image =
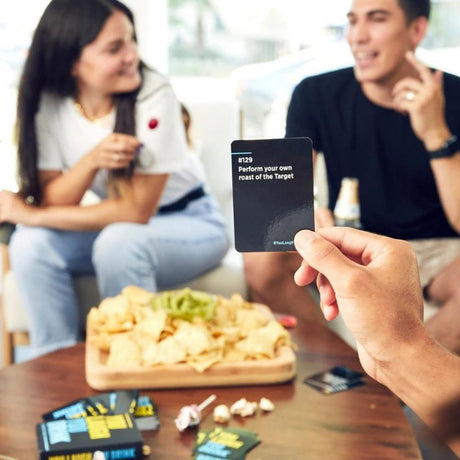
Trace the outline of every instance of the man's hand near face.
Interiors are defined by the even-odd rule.
[[[424,143],[425,147],[428,151],[439,149],[451,135],[445,119],[445,102],[443,86],[443,73],[438,70],[433,72],[415,57],[413,52],[407,52],[406,57],[407,61],[412,65],[418,74],[419,78],[411,77],[407,77],[400,80],[394,87],[393,92],[395,109],[409,115],[412,128],[417,137]]]

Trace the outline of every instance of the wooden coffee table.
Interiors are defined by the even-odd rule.
[[[248,455],[248,459],[278,460],[313,459],[422,459],[419,448],[399,401],[387,389],[367,377],[365,386],[332,395],[324,396],[302,382],[305,377],[339,364],[361,370],[355,351],[328,329],[301,323],[291,334],[298,345],[297,358],[297,376],[294,381],[275,385],[163,390],[141,390],[141,394],[148,394],[158,404],[161,427],[157,432],[143,432],[145,443],[151,447],[153,459],[190,459],[196,431],[191,430],[181,434],[176,429],[174,419],[182,406],[203,401],[212,393],[217,395],[216,403],[231,404],[242,396],[254,402],[264,396],[272,400],[276,407],[274,412],[249,418],[232,418],[230,425],[255,430],[262,442]],[[0,453],[22,460],[37,458],[35,424],[41,421],[41,414],[80,398],[96,394],[86,383],[84,372],[85,344],[80,344],[28,362],[10,366],[0,371]],[[209,430],[214,425],[210,411],[202,420],[201,427]]]

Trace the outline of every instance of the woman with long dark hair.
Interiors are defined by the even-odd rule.
[[[73,277],[93,273],[97,275],[101,297],[117,295],[125,286],[132,284],[154,291],[170,288],[193,279],[218,265],[229,247],[221,215],[212,197],[204,191],[205,182],[203,170],[197,158],[188,150],[179,104],[166,78],[142,64],[138,55],[133,15],[125,5],[116,0],[52,0],[42,16],[34,35],[19,87],[17,124],[20,193],[0,192],[0,220],[19,224],[8,247],[21,298],[29,318],[33,356],[74,344],[79,340],[77,301],[73,285]],[[96,204],[80,205],[87,190],[91,190],[101,199]]]

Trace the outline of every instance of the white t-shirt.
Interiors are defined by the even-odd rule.
[[[179,104],[170,85],[165,77],[154,71],[145,71],[143,86],[137,98],[135,114],[136,124],[136,136],[143,144],[134,170],[135,174],[170,174],[169,178],[160,200],[160,206],[169,204],[179,199],[191,190],[205,182],[204,170],[198,158],[187,146],[184,127]],[[54,170],[65,171],[71,168],[85,155],[113,131],[115,120],[115,109],[106,117],[96,123],[88,120],[79,113],[71,97],[63,98],[44,92],[41,97],[39,111],[35,118],[39,157],[38,162],[38,170]],[[91,190],[102,199],[107,198],[107,170],[99,170],[91,186]],[[155,119],[158,123],[154,129],[149,128],[150,122]]]

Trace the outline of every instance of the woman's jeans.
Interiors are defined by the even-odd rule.
[[[135,285],[153,292],[174,287],[187,282],[218,266],[228,249],[228,239],[220,213],[211,197],[206,196],[190,203],[185,210],[168,214],[157,214],[146,224],[126,223],[122,222],[109,225],[99,232],[60,231],[42,227],[20,227],[14,232],[9,247],[11,264],[19,290],[22,303],[26,311],[30,327],[31,350],[30,357],[34,357],[75,344],[80,340],[78,305],[72,278],[84,275],[96,274],[100,294],[102,298],[117,295],[128,285]]]

